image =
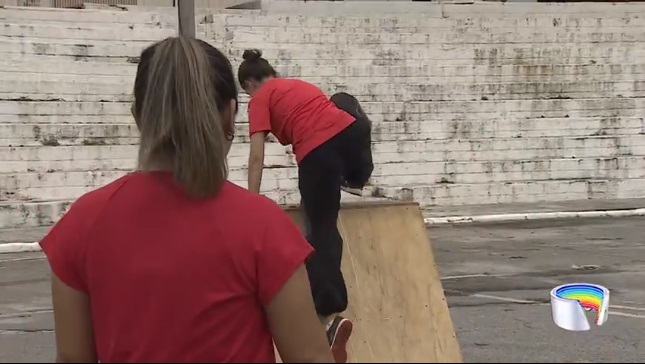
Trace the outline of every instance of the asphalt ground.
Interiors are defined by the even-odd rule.
[[[429,233],[439,266],[443,284],[462,351],[466,362],[568,362],[573,363],[626,362],[641,362],[645,355],[645,246],[642,224],[645,217],[532,221],[519,223],[442,225],[430,228]],[[54,336],[48,280],[49,270],[41,253],[0,254],[0,362],[54,362]],[[586,332],[571,332],[560,329],[552,323],[549,302],[549,291],[558,284],[586,282],[604,285],[611,290],[610,316],[606,324]],[[24,240],[12,233],[18,240],[33,241],[42,230],[24,231]]]

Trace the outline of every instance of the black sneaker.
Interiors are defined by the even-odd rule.
[[[336,363],[346,363],[348,357],[347,348],[347,344],[353,329],[353,325],[351,321],[341,316],[336,316],[328,326],[326,331],[327,337],[334,359]]]
[[[340,189],[345,192],[358,196],[362,196],[363,189],[358,187],[350,186],[345,180],[341,185]]]

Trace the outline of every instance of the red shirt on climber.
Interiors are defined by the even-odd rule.
[[[249,134],[251,135],[257,132],[272,132],[282,145],[291,144],[298,163],[311,151],[339,133],[355,121],[354,117],[336,107],[320,89],[316,86],[298,79],[280,78],[275,78],[265,82],[253,96],[249,104]]]

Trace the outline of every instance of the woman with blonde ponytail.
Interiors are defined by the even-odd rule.
[[[324,363],[333,359],[317,317],[304,264],[312,249],[280,207],[267,198],[254,194],[227,181],[226,157],[233,138],[238,94],[230,62],[219,50],[200,40],[179,37],[166,39],[145,49],[141,55],[134,86],[133,116],[140,131],[139,170],[80,197],[40,243],[52,270],[52,289],[58,362],[114,362],[129,363],[152,362],[275,362],[274,341],[283,362]]]

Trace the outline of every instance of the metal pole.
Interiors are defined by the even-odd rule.
[[[195,29],[195,0],[178,0],[177,3],[178,12],[179,30],[179,35],[194,38],[196,30]]]

